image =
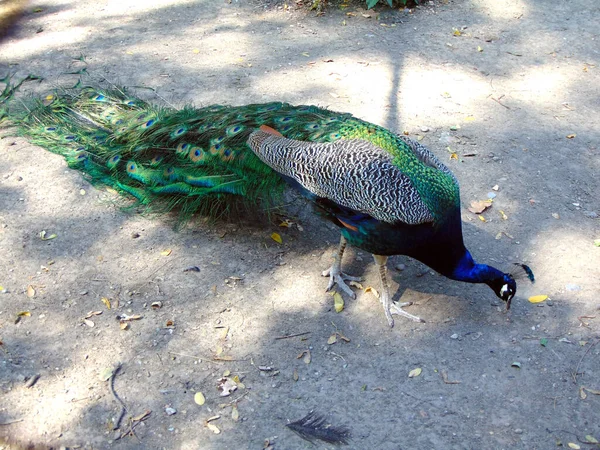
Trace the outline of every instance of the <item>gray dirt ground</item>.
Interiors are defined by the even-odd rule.
[[[428,3],[413,12],[330,7],[322,18],[289,3],[160,0],[155,2],[34,0],[9,36],[0,43],[0,70],[45,76],[44,84],[27,86],[25,92],[72,84],[74,76],[63,74],[83,67],[77,58],[84,54],[91,76],[127,86],[149,86],[172,105],[280,101],[339,109],[418,139],[448,163],[461,182],[465,240],[477,260],[506,268],[513,260],[529,263],[538,277],[535,286],[522,281],[509,315],[487,287],[452,282],[401,256],[388,263],[396,297],[417,303],[408,310],[428,320],[422,325],[399,319],[390,331],[376,297],[363,291],[338,314],[319,272],[329,266],[338,232],[313,214],[307,204],[292,196],[285,216],[302,227],[281,228],[275,223],[207,223],[199,219],[177,233],[169,217],[153,218],[123,212],[112,193],[92,187],[58,157],[7,134],[0,142],[0,283],[7,292],[0,294],[0,436],[24,442],[84,448],[261,449],[267,439],[277,449],[313,448],[284,426],[315,408],[331,423],[351,428],[353,449],[547,449],[571,443],[587,449],[586,434],[600,440],[600,396],[580,388],[600,390],[600,316],[599,305],[600,249],[592,243],[600,237],[600,35],[600,8],[596,0],[468,0]],[[122,362],[114,387],[128,409],[121,428],[126,431],[129,418],[151,410],[151,415],[120,441],[109,427],[120,408],[99,373]],[[369,255],[351,250],[344,266],[377,288],[377,273]],[[471,201],[485,198],[495,184],[497,197],[484,222],[466,209]],[[229,397],[219,397],[218,381],[227,370],[245,384]],[[125,313],[144,316],[122,331],[114,316]],[[351,340],[328,345],[328,338],[337,330]],[[526,299],[540,293],[551,299],[536,306]],[[205,394],[204,406],[193,403],[196,391]],[[26,388],[26,379],[41,375],[34,387]],[[269,237],[274,231],[282,234],[282,246]],[[91,310],[103,313],[89,318],[95,325],[82,321]],[[238,421],[233,420],[231,404],[237,400]],[[109,311],[100,298],[107,297],[116,308]],[[310,349],[310,364],[297,356]],[[41,241],[41,230],[58,237]],[[423,369],[419,377],[407,377],[414,368]],[[32,313],[14,324],[19,311]],[[198,266],[201,272],[183,272],[188,266]],[[307,332],[286,340],[275,337]],[[459,157],[450,160],[449,146]]]

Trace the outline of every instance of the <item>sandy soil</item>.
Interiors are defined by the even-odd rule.
[[[352,449],[547,449],[574,444],[590,449],[590,438],[600,439],[600,310],[599,290],[600,188],[600,7],[595,0],[469,0],[427,3],[413,12],[332,7],[318,18],[293,3],[162,1],[34,1],[0,46],[0,73],[38,74],[47,80],[24,90],[47,91],[55,85],[71,84],[84,54],[89,74],[122,85],[151,87],[147,95],[174,105],[279,101],[318,105],[348,112],[418,139],[446,161],[461,182],[465,241],[477,260],[506,268],[513,260],[529,263],[537,277],[536,285],[521,284],[509,315],[488,288],[449,281],[408,258],[394,257],[389,264],[395,298],[417,303],[408,310],[428,320],[424,325],[401,320],[390,331],[376,297],[363,291],[338,314],[319,271],[329,266],[338,238],[337,230],[314,215],[306,203],[292,195],[284,216],[296,224],[286,229],[276,222],[211,224],[199,219],[176,232],[169,217],[155,218],[124,212],[113,194],[89,185],[59,157],[6,134],[0,142],[0,376],[0,436],[25,443],[82,448],[261,449],[269,443],[277,449],[312,448],[284,425],[316,409],[332,424],[352,429]],[[369,254],[349,250],[344,266],[364,279],[363,286],[377,286],[377,274]],[[471,201],[485,199],[490,191],[497,195],[483,222],[466,209]],[[113,387],[128,409],[118,431],[112,429],[121,409],[105,377],[120,363]],[[243,385],[229,396],[220,397],[219,379],[236,377]],[[142,315],[122,330],[116,315]],[[532,305],[528,297],[546,294],[550,300]],[[328,344],[336,331],[350,340]],[[281,246],[270,238],[273,231],[283,236]],[[198,391],[206,398],[201,407],[193,399]]]

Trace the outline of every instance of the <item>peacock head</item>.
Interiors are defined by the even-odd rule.
[[[506,304],[506,310],[510,309],[512,299],[516,293],[517,287],[516,282],[513,276],[509,273],[505,273],[502,277],[495,280],[490,285],[498,297],[503,300]]]
[[[503,300],[506,304],[506,310],[510,309],[512,299],[516,293],[517,289],[515,278],[528,278],[533,283],[535,280],[533,272],[526,264],[514,263],[515,268],[511,272],[502,274],[502,276],[495,279],[489,284],[499,298]]]

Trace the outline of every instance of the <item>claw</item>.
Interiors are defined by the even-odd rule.
[[[405,306],[409,306],[413,304],[412,302],[406,302],[398,304],[394,302],[391,302],[389,311],[390,315],[397,315],[405,317],[411,320],[416,322],[425,323],[425,321],[419,317],[411,314],[401,309]],[[393,318],[392,321],[393,324]]]
[[[397,315],[405,317],[416,322],[425,322],[424,320],[407,312],[402,309],[405,306],[412,305],[412,302],[407,302],[398,304],[392,301],[389,294],[389,290],[386,278],[386,267],[387,257],[378,255],[374,255],[374,258],[379,267],[380,280],[381,284],[381,291],[380,300],[383,306],[384,312],[390,327],[394,327],[394,322],[393,315]]]
[[[348,275],[341,271],[341,261],[345,248],[347,244],[346,240],[342,235],[340,239],[340,243],[332,265],[330,268],[322,272],[322,276],[329,276],[330,278],[326,291],[330,291],[336,283],[340,289],[353,299],[357,296],[344,281],[360,281],[362,278]]]
[[[322,276],[329,276],[330,278],[326,291],[330,291],[335,284],[343,291],[349,296],[354,299],[357,296],[345,282],[346,281],[361,281],[361,278],[349,275],[342,272],[339,267],[335,264],[330,268],[322,272]]]

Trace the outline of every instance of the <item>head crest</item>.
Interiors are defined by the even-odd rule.
[[[533,272],[530,267],[524,264],[520,263],[513,263],[514,267],[511,271],[508,272],[512,275],[514,279],[522,279],[526,277],[533,283],[535,282],[535,278]]]

